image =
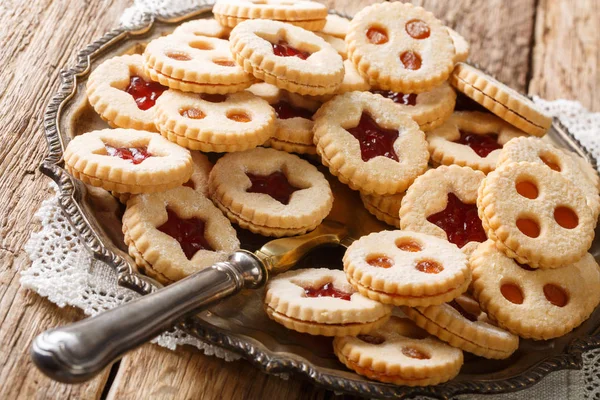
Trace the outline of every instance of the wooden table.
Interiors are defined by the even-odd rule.
[[[119,0],[70,1],[66,0],[2,1],[0,5],[0,323],[0,399],[30,398],[91,399],[96,398],[129,399],[168,398],[184,399],[259,398],[285,399],[332,398],[334,394],[293,378],[287,381],[260,373],[245,361],[228,363],[187,348],[172,352],[154,345],[144,345],[88,383],[77,385],[67,385],[54,382],[42,375],[31,363],[28,353],[31,340],[44,330],[84,318],[82,311],[70,308],[61,309],[37,295],[19,288],[19,272],[27,268],[30,262],[23,248],[31,232],[40,227],[33,215],[42,201],[51,195],[47,179],[37,169],[47,150],[42,130],[42,116],[45,106],[58,86],[60,68],[73,62],[76,51],[117,24],[120,15],[129,3]],[[426,0],[416,2],[433,12],[470,41],[473,60],[516,89],[550,99],[563,98],[576,99],[591,110],[600,111],[600,40],[600,3],[596,0]],[[329,4],[352,14],[373,0],[330,0]]]

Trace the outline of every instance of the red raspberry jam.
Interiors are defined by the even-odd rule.
[[[112,146],[105,144],[106,151],[109,156],[118,157],[125,160],[130,160],[135,165],[139,164],[148,158],[153,156],[147,151],[147,147],[143,146],[138,148],[116,148]]]
[[[247,192],[254,193],[260,193],[267,194],[279,202],[285,205],[289,203],[291,194],[300,189],[291,185],[284,173],[278,171],[266,176],[265,176],[246,173],[252,184],[252,186],[246,190]]]
[[[443,229],[447,235],[449,241],[461,248],[470,241],[480,242],[484,242],[487,238],[478,215],[477,206],[474,204],[465,204],[461,202],[457,196],[452,193],[448,193],[447,205],[444,210],[430,216],[426,219],[432,223]]]
[[[305,61],[311,54],[311,53],[294,48],[285,41],[280,41],[276,44],[272,44],[273,49],[273,53],[277,56],[286,57],[297,57]]]
[[[372,93],[381,95],[386,98],[391,99],[397,104],[408,105],[412,106],[416,105],[417,95],[416,93],[405,94],[398,92],[379,90],[373,90]]]
[[[282,119],[288,119],[296,117],[304,118],[310,120],[313,114],[311,111],[301,108],[293,106],[287,102],[283,101],[279,101],[278,103],[272,105],[277,115],[277,118]]]
[[[148,82],[138,76],[131,76],[129,86],[124,90],[133,97],[139,109],[146,110],[154,106],[156,101],[164,91],[168,89],[168,88],[156,82]]]
[[[497,149],[501,149],[503,146],[498,143],[498,134],[475,134],[467,132],[460,130],[460,138],[455,142],[465,145],[467,145],[474,150],[476,154],[483,158],[487,157],[491,152]]]
[[[449,305],[462,315],[462,316],[468,320],[473,322],[477,321],[477,316],[474,315],[465,310],[459,303],[454,300],[453,300],[447,304]]]
[[[378,156],[383,156],[398,161],[398,157],[393,148],[393,145],[399,135],[398,129],[384,129],[378,126],[371,116],[363,112],[360,120],[358,126],[346,130],[358,140],[360,144],[362,160],[366,162]]]
[[[178,241],[182,249],[188,260],[191,260],[194,254],[200,250],[214,250],[208,242],[205,236],[205,222],[199,218],[181,219],[174,211],[167,209],[168,220],[156,229],[172,237]]]
[[[318,288],[305,288],[306,297],[330,297],[339,298],[343,300],[350,301],[351,297],[351,293],[344,292],[335,288],[331,282],[325,284]]]

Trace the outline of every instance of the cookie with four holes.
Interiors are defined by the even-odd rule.
[[[156,104],[156,125],[161,134],[171,141],[191,150],[199,150],[209,152],[224,152],[241,151],[256,147],[266,142],[275,133],[275,115],[273,110],[266,101],[247,91],[223,95],[219,94],[199,94],[170,91]]]
[[[496,246],[508,256],[536,268],[557,268],[577,261],[586,254],[593,240],[595,221],[583,192],[559,172],[551,169],[542,163],[519,162],[502,165],[488,175],[479,188],[477,203],[480,218],[488,237],[494,241]]]
[[[76,137],[70,141],[66,148],[63,156],[66,170],[76,178],[90,185],[121,193],[140,193],[164,191],[181,185],[189,179],[192,173],[192,159],[189,151],[168,141],[156,133],[129,129],[118,128],[93,131]]]
[[[305,95],[320,95],[332,93],[339,87],[343,79],[344,73],[343,60],[333,47],[323,39],[313,33],[298,27],[277,21],[267,20],[250,20],[236,26],[230,34],[231,52],[237,63],[247,72],[253,75],[258,79],[277,86],[283,89]]]
[[[435,385],[452,379],[458,374],[463,363],[463,354],[461,350],[450,346],[417,327],[410,319],[393,316],[382,327],[366,335],[336,337],[333,342],[334,352],[342,363],[355,372],[374,380],[400,385],[413,386]]]
[[[232,28],[243,22],[251,19],[272,20],[284,22],[312,31],[316,31],[324,27],[326,23],[327,9],[325,6],[317,2],[302,0],[218,0],[213,7],[213,11],[215,18],[222,25],[227,26]]]
[[[168,88],[151,80],[144,70],[143,56],[137,54],[114,57],[105,61],[92,71],[86,85],[86,91],[88,100],[96,112],[112,127],[130,128],[140,130],[155,131],[154,120],[154,108],[155,102]]]
[[[524,338],[531,338],[537,340],[544,340],[561,336],[569,332],[582,323],[600,302],[600,269],[593,256],[587,252],[579,261],[554,269],[534,269],[527,265],[518,263],[513,259],[508,257],[494,245],[493,241],[487,241],[479,246],[470,258],[470,264],[473,270],[473,294],[480,304],[483,310],[502,327]]]
[[[367,92],[350,92],[338,96],[323,105],[315,114],[314,141],[323,164],[329,167],[330,172],[338,177],[340,181],[365,194],[389,195],[405,191],[415,178],[426,170],[429,157],[424,133],[409,115],[398,112],[397,106],[392,100]]]
[[[454,67],[455,49],[447,29],[433,14],[409,3],[393,2],[370,5],[357,13],[352,20],[346,39],[348,57],[355,65],[358,71],[373,85],[385,90],[390,90],[403,93],[417,93],[430,90],[447,80]]]
[[[455,88],[503,119],[526,133],[536,136],[543,136],[551,126],[553,120],[541,111],[530,99],[471,65],[463,63],[458,63],[452,74],[450,81]]]
[[[485,358],[498,359],[506,359],[517,350],[519,343],[519,337],[495,325],[480,308],[479,304],[474,299],[467,295],[462,295],[448,303],[436,306],[409,308],[411,307],[402,307],[403,312],[419,326],[431,334],[453,346]]]
[[[314,335],[333,336],[353,336],[370,332],[385,323],[390,317],[392,308],[365,297],[356,291],[347,281],[343,271],[324,268],[314,269],[309,268],[296,271],[290,271],[272,278],[266,286],[265,299],[265,308],[269,317],[289,329]]]
[[[401,225],[399,216],[399,212],[402,200],[405,195],[405,192],[392,195],[384,195],[380,196],[376,195],[372,195],[360,194],[361,199],[366,209],[378,219],[399,229]]]
[[[136,263],[148,275],[165,284],[172,283],[218,262],[225,261],[229,254],[239,249],[240,244],[235,231],[228,220],[210,200],[189,187],[180,187],[166,192],[136,195],[130,199],[123,217],[123,231],[130,255],[135,259]]]
[[[441,126],[426,133],[431,155],[431,160],[438,164],[445,165],[455,164],[469,167],[487,173],[495,169],[502,147],[512,139],[525,135],[525,133],[492,114],[473,111],[459,111],[454,113]]]
[[[222,25],[214,19],[206,19],[202,18],[202,19],[193,20],[179,25],[173,32],[173,34],[179,34],[214,37],[221,39],[228,39],[231,29]]]
[[[466,255],[470,254],[479,243],[488,240],[478,214],[477,201],[478,189],[485,176],[481,171],[477,171],[470,168],[453,165],[439,167],[428,171],[416,179],[407,191],[403,199],[399,212],[401,229],[411,231],[419,232],[445,239],[459,247]]]
[[[145,71],[151,79],[171,88],[187,92],[221,94],[237,92],[250,86],[255,79],[235,63],[229,50],[229,41],[211,37],[180,33],[161,37],[150,42],[144,52]]]
[[[466,256],[453,244],[445,240],[420,233],[404,231],[383,231],[364,236],[349,246],[343,258],[344,268],[349,282],[362,294],[372,299],[386,304],[416,306],[438,305],[452,300],[466,291],[471,280],[471,275]]]
[[[421,93],[410,93],[406,94],[385,90],[380,90],[372,89],[371,92],[393,100],[398,105],[399,111],[410,115],[419,125],[422,131],[426,132],[436,128],[444,123],[452,114],[455,104],[456,98],[456,94],[448,83],[444,82],[443,84],[429,91]]]
[[[328,214],[332,207],[333,197],[329,184],[321,172],[308,162],[294,155],[273,149],[257,148],[243,152],[230,153],[219,159],[212,170],[209,179],[209,193],[216,205],[234,222],[243,228],[265,236],[288,236],[302,234],[315,228]]]

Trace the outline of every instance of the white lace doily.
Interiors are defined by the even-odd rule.
[[[21,285],[36,292],[61,307],[68,305],[80,308],[90,316],[124,303],[137,296],[134,292],[116,285],[116,274],[107,264],[93,259],[77,237],[57,202],[57,196],[43,202],[36,215],[41,220],[42,230],[32,234],[25,248],[32,262],[31,267],[21,273]],[[519,399],[525,397],[551,399],[600,399],[600,349],[584,354],[584,368],[580,371],[560,371],[552,373],[539,384],[523,392],[488,397],[497,400]],[[596,158],[600,161],[600,113],[590,113],[577,102],[564,100],[551,101],[535,98],[535,102],[550,115],[557,117]],[[135,5],[124,12],[120,22],[126,26],[134,26],[141,21],[144,13],[185,10],[204,2],[189,0],[135,0]],[[237,354],[207,344],[178,330],[160,335],[155,341],[160,345],[174,350],[177,345],[190,344],[207,353],[230,361],[240,358]]]

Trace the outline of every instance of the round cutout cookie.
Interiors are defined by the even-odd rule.
[[[467,290],[471,277],[466,256],[453,244],[439,238],[415,232],[401,231],[384,231],[364,236],[349,246],[343,258],[344,268],[349,282],[362,294],[372,299],[386,304],[416,306],[437,305],[452,300]]]
[[[526,134],[492,114],[473,111],[459,111],[454,113],[441,126],[426,133],[432,161],[442,165],[450,165],[455,164],[469,167],[487,173],[495,169],[502,147],[512,139],[525,135]]]
[[[252,19],[273,20],[285,22],[297,25],[309,30],[318,30],[324,27],[326,23],[327,12],[327,8],[323,5],[317,2],[302,0],[218,0],[213,7],[213,12],[216,18],[221,24],[232,28],[242,22]]]
[[[350,92],[338,96],[323,105],[315,114],[314,141],[323,164],[329,167],[330,172],[342,182],[365,194],[387,195],[403,192],[416,178],[426,170],[429,157],[425,135],[409,115],[398,112],[397,106],[393,101],[368,92]]]
[[[334,352],[342,363],[352,370],[359,374],[378,381],[409,386],[421,386],[434,385],[450,380],[458,374],[463,363],[463,355],[461,350],[454,348],[432,336],[416,326],[409,319],[393,316],[382,327],[367,335],[336,337],[333,342]]]
[[[392,195],[382,195],[384,196],[360,194],[361,199],[365,208],[379,220],[400,229],[401,224],[399,216],[399,212],[402,200],[405,195],[405,192]]]
[[[551,126],[552,119],[539,110],[533,101],[478,69],[465,63],[458,63],[455,68],[449,81],[455,88],[486,108],[490,111],[514,126],[531,135],[538,136],[543,136]]]
[[[186,22],[178,26],[173,32],[173,34],[178,34],[215,37],[221,39],[228,39],[231,29],[220,24],[214,19],[203,18]]]
[[[460,248],[467,256],[476,248],[478,244],[487,240],[487,236],[478,215],[477,201],[478,189],[485,176],[481,171],[477,171],[470,168],[453,165],[439,167],[428,171],[416,179],[407,191],[403,199],[399,213],[402,230],[419,232],[447,240]]]
[[[373,85],[381,89],[404,93],[417,93],[430,90],[447,80],[454,67],[455,49],[451,38],[445,26],[429,12],[420,7],[416,7],[409,3],[393,2],[386,2],[369,6],[357,13],[351,22],[349,31],[346,38],[348,57],[355,65],[358,71]]]
[[[487,314],[501,326],[522,337],[537,340],[546,340],[564,335],[580,325],[589,316],[600,301],[600,269],[593,256],[587,253],[577,262],[555,269],[533,269],[527,265],[519,264],[499,250],[492,241],[487,241],[479,246],[469,259],[473,272],[473,294]]]
[[[169,88],[151,80],[144,70],[143,57],[137,54],[114,57],[105,61],[92,71],[86,85],[86,92],[88,100],[96,112],[112,127],[117,127],[151,131],[156,131],[154,124],[154,102]]]
[[[229,254],[239,249],[240,244],[235,231],[228,220],[210,200],[188,187],[181,187],[164,192],[139,195],[132,197],[123,216],[123,231],[130,253],[138,265],[144,269],[146,274],[165,284],[174,282],[221,261],[225,261]]]
[[[235,60],[246,72],[253,74],[256,78],[284,89],[304,95],[320,95],[332,93],[339,87],[343,79],[344,73],[343,60],[333,47],[324,40],[313,33],[298,27],[277,21],[257,20],[250,20],[236,26],[230,34],[231,51]]]
[[[492,239],[498,248],[511,258],[535,268],[557,268],[575,262],[585,255],[593,240],[595,222],[583,192],[561,174],[540,163],[520,162],[501,165],[488,175],[479,188],[477,203],[480,217],[488,238]]]
[[[270,318],[290,329],[314,335],[335,336],[357,335],[363,333],[367,333],[377,328],[387,321],[391,314],[392,308],[367,298],[358,293],[347,281],[343,271],[324,268],[310,268],[283,273],[271,279],[266,286],[265,297],[265,308]]]
[[[190,178],[192,171],[192,159],[189,151],[169,142],[156,133],[129,129],[118,128],[93,131],[73,138],[67,146],[63,157],[66,170],[73,176],[90,185],[121,193],[140,193],[164,191],[180,186]]]
[[[273,110],[266,101],[247,91],[224,95],[186,93],[177,91],[171,91],[156,104],[156,125],[161,134],[170,140],[192,150],[198,150],[210,152],[222,152],[243,151],[260,145],[266,142],[275,132],[275,115]]]
[[[327,216],[332,207],[333,197],[329,184],[321,172],[308,162],[294,155],[273,149],[256,148],[243,152],[230,153],[219,159],[212,170],[209,179],[209,190],[212,200],[233,221],[245,229],[267,236],[287,236],[301,234],[313,229]]]

